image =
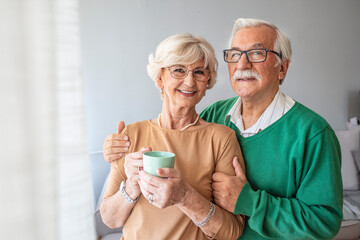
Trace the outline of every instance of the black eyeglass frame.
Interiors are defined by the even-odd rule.
[[[235,63],[239,62],[243,54],[245,53],[246,57],[248,61],[248,62],[253,63],[260,63],[266,61],[267,57],[267,53],[270,52],[274,53],[275,54],[282,59],[282,54],[272,50],[263,48],[258,48],[260,49],[249,49],[244,51],[236,49],[227,49],[223,50],[223,57],[225,62],[230,63]],[[248,56],[248,52],[255,50],[266,50],[265,59],[261,61],[250,61]],[[232,51],[236,51],[240,52],[240,56],[238,61],[226,61],[226,52],[231,50]]]

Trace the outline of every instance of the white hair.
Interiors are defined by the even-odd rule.
[[[237,19],[233,27],[232,33],[228,43],[229,49],[231,46],[231,44],[234,37],[238,30],[242,28],[251,27],[264,26],[264,25],[269,27],[275,30],[277,35],[276,38],[273,48],[274,48],[274,51],[279,52],[281,55],[281,59],[280,57],[276,55],[277,59],[277,63],[275,66],[286,60],[291,60],[292,50],[290,41],[288,37],[279,29],[273,24],[264,20],[247,18],[241,18]],[[281,79],[279,84],[282,84],[284,80],[285,79]]]
[[[213,47],[204,38],[192,35],[188,33],[184,33],[171,36],[162,41],[157,47],[155,57],[152,53],[149,57],[149,63],[147,66],[147,70],[149,77],[155,81],[159,79],[162,73],[162,69],[176,64],[189,65],[194,63],[200,60],[204,60],[204,67],[209,69],[210,73],[210,78],[208,81],[207,89],[212,88],[216,82],[218,64]]]

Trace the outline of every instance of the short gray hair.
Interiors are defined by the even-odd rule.
[[[230,47],[233,39],[238,30],[242,28],[250,27],[263,26],[267,26],[275,30],[277,35],[276,38],[274,45],[274,51],[278,51],[282,56],[280,60],[280,57],[276,55],[278,62],[277,60],[277,65],[286,60],[291,60],[292,50],[290,41],[288,37],[279,29],[273,24],[264,20],[247,18],[240,18],[238,19],[237,19],[233,27],[232,33],[228,43],[230,49]],[[279,84],[282,84],[284,80],[285,79],[281,79]]]
[[[203,38],[198,36],[194,36],[188,33],[183,33],[170,36],[161,42],[157,47],[155,57],[152,53],[149,57],[149,63],[147,66],[147,70],[149,77],[155,81],[159,79],[162,73],[162,69],[170,66],[178,64],[185,65],[189,65],[194,63],[200,60],[204,60],[204,67],[209,69],[211,76],[208,82],[207,89],[212,88],[216,82],[218,64],[213,47]]]

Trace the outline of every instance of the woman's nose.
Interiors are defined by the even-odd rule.
[[[193,74],[193,71],[189,71],[188,74],[184,79],[184,83],[189,86],[192,86],[196,84],[196,80]]]

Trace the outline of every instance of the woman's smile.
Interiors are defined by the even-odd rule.
[[[197,91],[188,91],[177,89],[180,93],[182,95],[186,97],[191,97],[195,95]]]

